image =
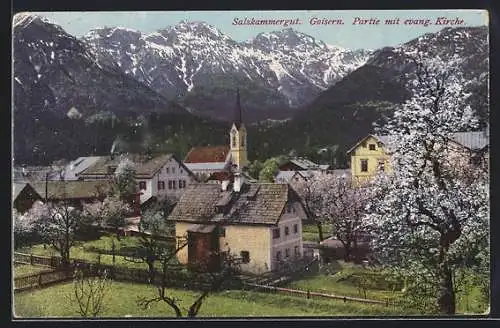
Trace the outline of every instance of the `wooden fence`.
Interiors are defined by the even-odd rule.
[[[51,284],[68,280],[72,279],[72,272],[69,270],[54,270],[56,271],[45,272],[41,272],[31,275],[14,278],[14,291],[21,291],[33,288],[37,288],[46,286]]]
[[[62,262],[60,257],[52,256],[54,257],[38,256],[31,254],[27,254],[15,252],[14,255],[14,262],[16,263],[34,265],[51,267],[56,268],[61,267]]]
[[[392,302],[387,298],[385,301],[344,296],[328,294],[316,292],[299,290],[272,286],[262,285],[244,282],[244,287],[249,287],[257,291],[262,291],[276,293],[287,294],[293,296],[299,296],[307,298],[321,298],[342,300],[345,302],[350,301],[363,303],[383,305],[387,306],[392,305],[398,305],[394,302]]]
[[[49,272],[42,272],[27,276],[19,277],[14,279],[14,290],[15,292],[32,288],[42,287],[50,283],[65,281],[71,279],[75,269],[83,270],[87,275],[94,275],[100,272],[106,271],[111,278],[116,281],[150,284],[150,278],[148,270],[145,269],[122,267],[104,264],[78,259],[71,259],[69,268],[63,268],[61,259],[58,257],[47,257],[14,252],[14,259],[15,263],[41,265],[54,268],[56,270]],[[173,264],[170,268],[169,276],[165,284],[169,286],[196,290],[197,289],[210,287],[210,275],[197,275],[195,280],[188,272],[182,270],[182,265]],[[162,275],[159,271],[155,271],[155,280],[152,283],[157,285],[161,283],[160,279]]]

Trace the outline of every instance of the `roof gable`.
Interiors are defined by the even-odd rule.
[[[32,193],[33,194],[41,199],[43,199],[42,198],[38,192],[28,183],[13,183],[12,188],[13,196],[13,200],[17,199],[20,194],[24,192]]]
[[[229,157],[230,147],[228,146],[208,146],[204,147],[193,147],[186,156],[183,163],[206,163],[223,162],[227,162]]]
[[[359,147],[362,143],[366,141],[370,138],[373,138],[382,143],[383,145],[388,146],[389,144],[389,137],[390,136],[369,134],[356,143],[356,144],[347,151],[347,154],[351,153],[353,151]]]

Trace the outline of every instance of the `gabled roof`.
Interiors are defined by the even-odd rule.
[[[34,192],[34,193],[42,199],[41,195],[28,183],[16,182],[12,184],[13,201],[14,200],[21,194],[21,192],[27,188]]]
[[[109,181],[77,181],[47,181],[47,198],[53,200],[73,199],[90,198],[96,198],[106,192],[110,186]],[[45,192],[46,182],[40,182],[38,183],[34,183],[33,186],[37,193],[43,198],[45,198]]]
[[[63,180],[67,181],[74,180],[78,180],[78,174],[94,164],[103,157],[99,156],[87,156],[85,157],[80,157],[66,165],[63,170]],[[61,176],[58,174],[54,174],[51,178],[51,180],[60,180]]]
[[[193,147],[186,156],[184,160],[184,164],[199,163],[225,163],[229,161],[230,147],[228,146],[207,146],[203,147]]]
[[[105,156],[101,157],[92,165],[77,175],[82,176],[89,176],[98,175],[105,176],[110,174],[109,167],[113,168],[112,173],[123,158],[126,158],[135,164],[136,178],[150,178],[155,174],[171,159],[173,159],[179,163],[179,165],[183,166],[188,174],[193,174],[189,168],[188,168],[173,155],[171,154],[165,154],[158,156],[152,158],[146,155],[132,154],[126,154],[126,155],[110,157],[111,156]]]
[[[304,170],[319,169],[320,167],[319,165],[313,162],[308,159],[304,158],[292,158],[294,159],[290,159],[288,162],[293,164],[299,167]],[[287,163],[282,164],[283,165]]]
[[[295,193],[291,187],[287,184],[269,183],[252,183],[243,185],[241,191],[237,193],[233,191],[223,191],[218,184],[193,184],[187,187],[168,219],[184,222],[201,223],[207,224],[221,222],[225,224],[234,224],[249,225],[256,224],[273,225],[277,223],[290,196]],[[228,209],[222,213],[218,211],[216,204],[227,203]],[[232,201],[223,202],[228,199]]]
[[[471,150],[481,150],[489,146],[489,136],[487,131],[479,131],[475,132],[462,132],[454,133],[451,138],[453,141]]]
[[[390,141],[390,137],[385,135],[381,135],[369,134],[356,143],[356,144],[347,151],[347,154],[351,153],[354,149],[355,149],[361,144],[369,138],[372,137],[374,138],[386,146],[389,145]]]

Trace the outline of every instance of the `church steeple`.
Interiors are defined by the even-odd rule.
[[[240,96],[239,89],[237,89],[236,104],[234,110],[234,120],[230,132],[230,146],[231,152],[232,164],[236,166],[237,170],[243,169],[247,164],[247,139],[246,130],[244,124],[242,120],[242,110],[240,102]]]
[[[239,88],[237,88],[237,94],[236,105],[234,109],[234,125],[239,129],[242,124],[242,111],[240,101],[240,97]]]

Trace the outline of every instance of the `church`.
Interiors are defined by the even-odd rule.
[[[210,181],[221,182],[227,180],[232,181],[234,172],[243,172],[248,164],[247,139],[247,132],[242,117],[242,111],[239,90],[237,90],[236,101],[233,114],[234,119],[230,131],[229,145],[213,146],[193,147],[188,153],[183,161],[186,166],[190,170],[197,176],[200,181]]]

